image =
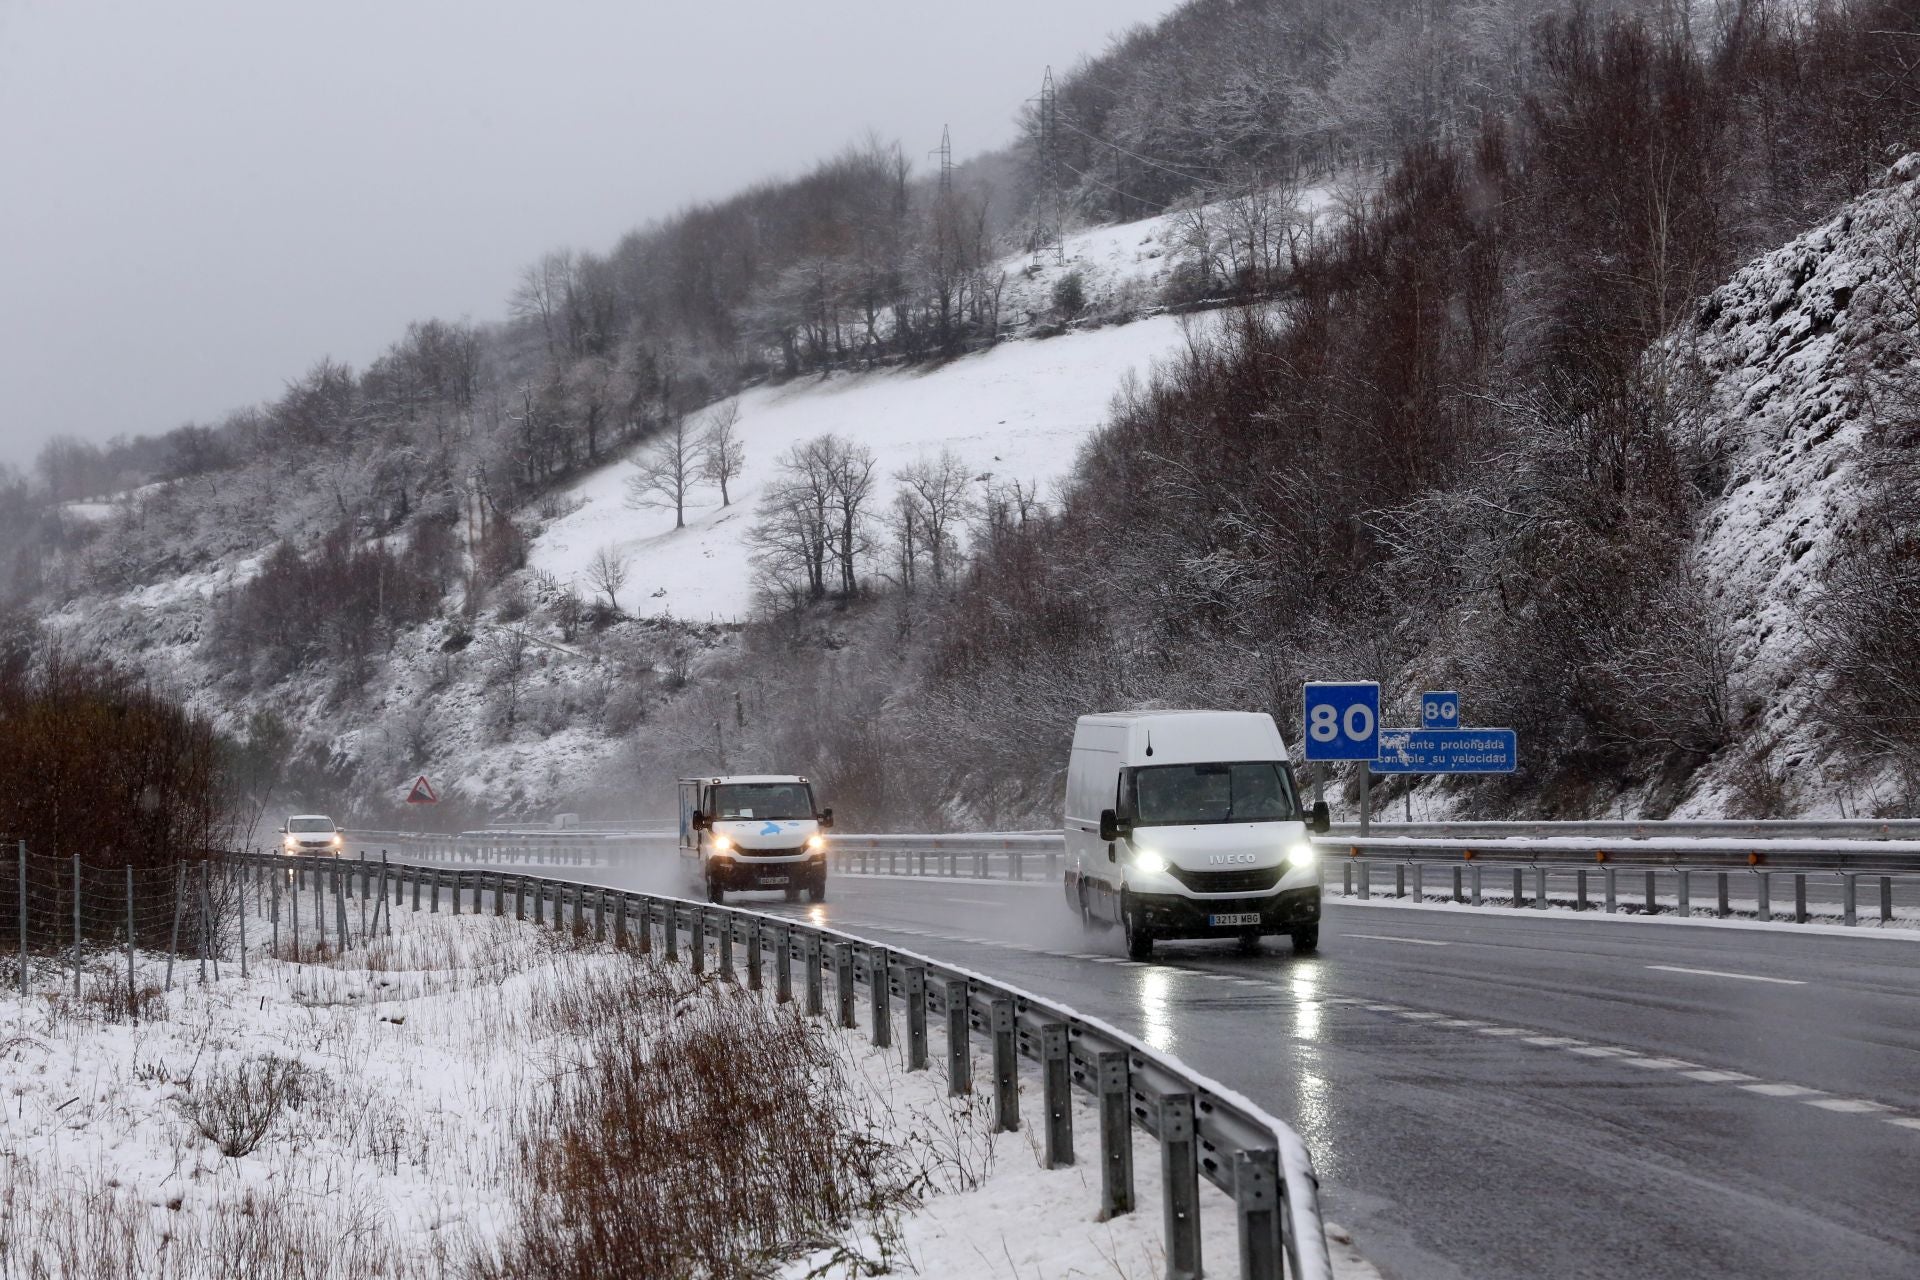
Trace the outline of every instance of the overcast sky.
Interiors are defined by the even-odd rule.
[[[499,318],[517,269],[551,247],[606,249],[626,230],[693,200],[722,196],[757,178],[795,172],[873,128],[920,157],[951,123],[957,158],[1011,141],[1019,102],[1036,92],[1045,64],[1064,69],[1126,27],[1173,9],[1176,0],[818,0],[0,0],[0,461],[27,462],[47,437],[152,433],[268,397],[323,354],[363,365],[417,317]]]

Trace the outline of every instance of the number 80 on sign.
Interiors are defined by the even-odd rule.
[[[1375,682],[1311,682],[1304,686],[1303,703],[1306,732],[1304,736],[1305,758],[1309,761],[1334,761],[1375,760],[1378,755],[1380,692]]]

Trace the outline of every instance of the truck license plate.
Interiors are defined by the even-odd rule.
[[[783,886],[787,885],[789,881],[789,876],[763,876],[759,882],[763,885],[770,886]]]
[[[1262,921],[1259,912],[1234,913],[1214,914],[1209,916],[1209,926],[1216,928],[1258,925]]]

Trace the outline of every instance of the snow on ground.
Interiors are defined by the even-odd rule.
[[[239,978],[230,959],[205,986],[190,962],[178,966],[166,1016],[129,1023],[103,1021],[91,1001],[73,1001],[57,972],[37,974],[32,996],[0,996],[0,1235],[19,1248],[78,1246],[55,1276],[88,1274],[88,1266],[141,1240],[147,1259],[168,1240],[171,1276],[212,1274],[192,1261],[201,1252],[233,1269],[233,1250],[309,1249],[334,1274],[405,1276],[454,1273],[507,1237],[514,1219],[516,1164],[508,1119],[537,1104],[574,1060],[569,1042],[534,1011],[582,973],[646,962],[603,946],[573,946],[549,929],[495,917],[394,911],[392,935],[323,963],[266,956],[266,922],[252,915],[251,977]],[[905,1072],[901,1049],[872,1050],[859,1030],[835,1034],[844,1075],[869,1101],[874,1133],[951,1157],[931,1173],[926,1201],[900,1220],[854,1226],[856,1252],[889,1248],[898,1274],[945,1277],[1098,1275],[1145,1280],[1163,1273],[1157,1148],[1137,1130],[1134,1157],[1140,1210],[1105,1223],[1095,1222],[1099,1174],[1092,1107],[1082,1100],[1074,1117],[1081,1164],[1063,1171],[1040,1170],[1034,1129],[991,1135],[983,1095],[949,1100],[941,1071]],[[301,1072],[288,1103],[249,1152],[229,1156],[188,1118],[187,1102],[225,1072],[292,1060]],[[1234,1220],[1226,1198],[1202,1185],[1206,1255],[1219,1267],[1235,1256]],[[1339,1276],[1374,1277],[1339,1228],[1329,1229]],[[104,954],[89,988],[125,980],[115,953]],[[1038,1080],[1030,1070],[1022,1082],[1024,1112],[1037,1111]],[[847,1256],[818,1272],[798,1264],[783,1274],[840,1276]],[[143,956],[142,985],[160,981],[159,962]],[[361,933],[361,904],[348,904],[348,920]],[[945,1061],[936,1027],[931,1060]]]
[[[871,509],[883,513],[891,500],[896,470],[951,448],[977,477],[1051,485],[1068,471],[1081,445],[1106,417],[1110,402],[1129,371],[1146,377],[1153,363],[1180,348],[1204,321],[1156,318],[1044,340],[1005,342],[983,353],[930,367],[837,375],[750,389],[739,397],[747,471],[732,487],[732,505],[721,508],[716,490],[699,489],[685,529],[674,530],[672,511],[627,507],[628,464],[607,465],[574,487],[567,496],[581,506],[551,523],[532,544],[531,565],[592,594],[584,573],[595,553],[608,546],[631,558],[621,605],[630,612],[699,621],[744,619],[752,608],[752,572],[746,539],[759,497],[777,474],[778,458],[792,446],[829,432],[873,450],[881,480]]]

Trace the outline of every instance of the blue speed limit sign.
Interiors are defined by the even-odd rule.
[[[1428,729],[1454,729],[1460,727],[1460,695],[1456,692],[1428,692],[1421,695],[1421,727]]]
[[[1378,756],[1380,693],[1377,682],[1311,682],[1304,685],[1305,759],[1309,761],[1338,761],[1373,760]]]

